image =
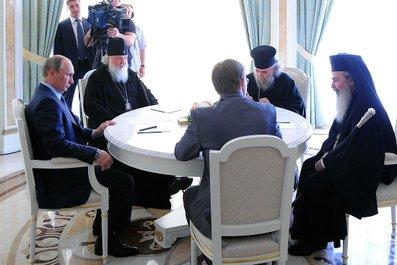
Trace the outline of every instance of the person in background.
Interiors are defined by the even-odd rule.
[[[256,101],[265,102],[269,102],[275,106],[290,110],[304,117],[306,115],[305,105],[300,93],[294,82],[286,73],[282,72],[278,62],[275,58],[276,50],[274,47],[267,45],[260,45],[251,50],[251,56],[254,61],[255,68],[254,72],[247,75],[249,81],[247,89],[249,95]]]
[[[133,45],[131,46],[130,47],[131,58],[131,62],[129,63],[130,67],[139,77],[139,78],[143,78],[145,74],[145,50],[147,45],[146,42],[143,31],[139,26],[136,26],[136,38]],[[132,5],[128,4],[122,4],[121,6],[125,8],[126,8],[127,12],[126,14],[126,18],[131,19],[134,17],[134,9]]]
[[[66,4],[69,11],[70,17],[60,22],[57,28],[54,43],[54,55],[62,55],[70,59],[73,65],[75,72],[74,77],[73,75],[74,82],[65,94],[65,100],[69,107],[72,107],[73,99],[78,79],[82,78],[87,71],[91,70],[94,55],[92,46],[89,48],[84,45],[84,36],[89,30],[91,26],[86,19],[81,17],[80,10],[80,0],[67,0]]]
[[[136,37],[136,29],[135,25],[132,20],[128,19],[121,24],[123,24],[121,28],[111,26],[106,29],[106,36],[109,38],[119,38],[123,39],[126,45],[129,46],[133,45]],[[94,59],[93,68],[96,69],[102,65],[101,60],[102,56],[106,54],[107,50],[107,44],[108,40],[106,41],[102,38],[96,38],[93,36],[97,33],[91,29],[87,31],[84,37],[84,41],[85,45],[89,47],[94,46],[95,57]],[[121,8],[121,0],[112,0],[110,2],[113,8]],[[132,54],[128,53],[129,62],[131,59],[131,55]]]
[[[80,125],[78,117],[74,115],[66,104],[63,94],[73,82],[73,65],[69,59],[60,55],[54,55],[46,60],[43,66],[43,81],[36,89],[25,111],[30,136],[32,141],[34,159],[47,160],[57,157],[75,158],[90,164],[97,163],[96,174],[98,182],[109,189],[108,236],[109,254],[118,257],[125,257],[138,254],[138,249],[132,245],[121,241],[120,238],[126,229],[131,229],[130,221],[134,194],[134,182],[130,175],[110,168],[113,163],[112,157],[105,150],[86,145],[93,140],[103,136],[103,132],[106,127],[115,124],[111,121],[104,121],[95,130],[84,128]],[[55,209],[80,205],[88,201],[92,188],[89,182],[87,168],[76,168],[72,169],[34,169],[35,184],[37,201],[40,208]],[[95,219],[93,226],[93,234],[97,236],[101,234],[101,217]],[[102,244],[101,235],[95,241],[95,255],[102,255]]]
[[[108,53],[104,58],[104,65],[92,73],[87,84],[84,100],[84,108],[85,112],[88,117],[88,127],[93,128],[107,120],[111,120],[119,115],[129,111],[158,103],[156,98],[132,70],[128,68],[127,59],[127,48],[122,38],[112,38],[109,40]],[[185,189],[191,185],[193,179],[184,177],[180,178],[172,176],[143,171],[118,163],[121,169],[126,171],[132,175],[134,179],[136,188],[136,195],[134,198],[134,205],[145,207],[171,209],[170,195]],[[96,139],[93,143],[94,146],[106,150],[107,140],[103,137]]]
[[[339,54],[330,57],[332,72],[332,82],[331,86],[337,96],[337,114],[329,131],[329,135],[316,155],[306,160],[303,164],[299,180],[297,195],[293,205],[293,221],[290,229],[291,238],[297,241],[287,249],[290,255],[301,256],[308,256],[316,251],[327,247],[327,242],[334,242],[334,247],[339,247],[341,242],[347,235],[346,219],[345,214],[352,215],[359,219],[377,214],[377,208],[376,191],[379,183],[391,184],[397,174],[397,166],[384,166],[385,152],[397,153],[396,141],[392,126],[378,96],[370,73],[362,58],[358,55],[346,54]],[[359,129],[355,129],[356,133],[352,134],[353,130],[369,108],[375,109],[376,114],[371,118]]]

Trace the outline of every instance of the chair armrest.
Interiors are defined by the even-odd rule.
[[[86,167],[90,166],[89,164],[77,159],[72,158],[56,157],[57,158],[53,158],[50,160],[31,160],[32,166],[32,168],[43,169],[60,169],[75,168]]]
[[[95,165],[89,165],[88,168],[88,175],[90,184],[94,191],[101,195],[101,202],[102,206],[101,209],[107,211],[109,208],[109,195],[108,188],[105,187],[99,183],[96,177],[95,170]]]
[[[101,185],[98,181],[96,177],[95,170],[95,163],[91,165],[80,160],[72,158],[57,157],[50,160],[31,160],[32,168],[41,169],[64,169],[75,168],[88,167],[88,175],[90,184],[95,192],[101,195],[101,199],[102,209],[107,211],[109,208],[109,193],[107,188]]]
[[[397,154],[391,153],[387,153],[386,151],[385,156],[384,165],[396,165],[397,163]]]

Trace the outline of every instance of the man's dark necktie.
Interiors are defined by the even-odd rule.
[[[82,24],[80,19],[76,19],[75,21],[77,24],[77,34],[78,52],[79,58],[80,60],[84,60],[86,57],[86,48],[84,44],[84,36],[83,31]]]

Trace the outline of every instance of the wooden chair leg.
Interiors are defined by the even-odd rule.
[[[350,215],[346,214],[346,218],[347,232],[346,238],[343,241],[343,255],[342,253],[343,260],[343,264],[347,264],[348,254],[347,256],[348,250],[348,244],[349,228],[349,216]]]
[[[391,207],[391,215],[392,225],[395,226],[396,224],[396,206],[394,205],[392,206]]]
[[[35,261],[35,254],[36,236],[37,217],[37,213],[36,215],[31,215],[30,226],[30,246],[29,257],[29,261],[30,263],[34,263]]]
[[[191,237],[191,259],[190,264],[193,265],[197,265],[197,247],[195,242],[192,236]]]
[[[101,218],[102,236],[102,254],[103,264],[107,264],[108,262],[108,211],[104,210],[102,210]]]

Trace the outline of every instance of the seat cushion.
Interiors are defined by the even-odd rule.
[[[380,207],[385,207],[395,205],[397,204],[397,181],[393,181],[390,185],[386,185],[382,183],[379,184],[376,194],[379,208]]]
[[[253,236],[237,237],[223,237],[222,244],[222,255],[224,262],[239,262],[274,258],[279,256],[279,245],[277,241],[271,237],[274,235],[272,233]],[[198,246],[207,257],[212,257],[212,240],[206,237],[191,223],[191,236],[195,238]]]

